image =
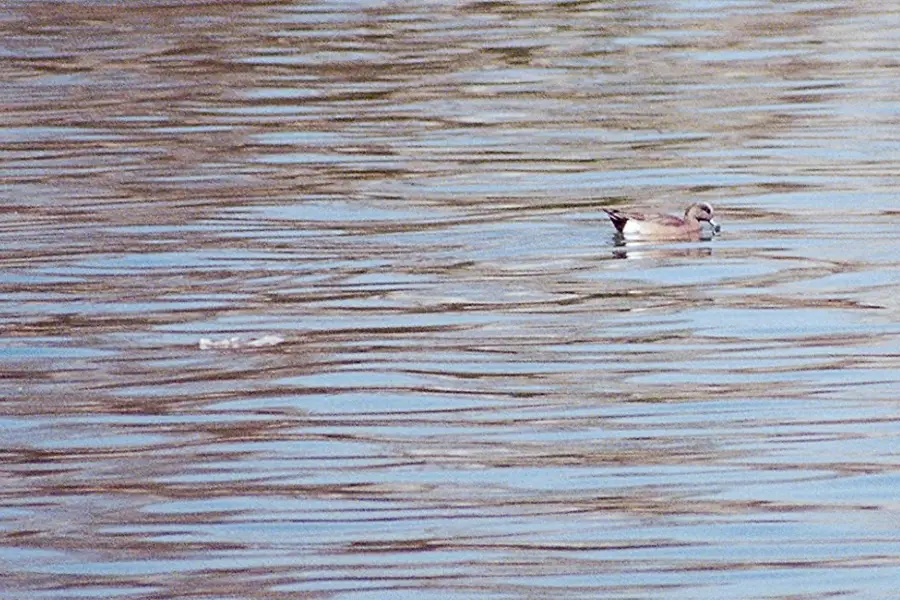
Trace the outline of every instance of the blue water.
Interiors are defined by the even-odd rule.
[[[895,194],[900,154],[897,93],[898,14],[889,7],[820,2],[476,3],[465,4],[157,2],[74,2],[7,2],[0,25],[0,436],[0,595],[4,598],[748,598],[889,598],[900,583],[896,504],[900,323]],[[680,213],[692,201],[711,202],[724,229],[713,241],[620,242],[601,207]]]

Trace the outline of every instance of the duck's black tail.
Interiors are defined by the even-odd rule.
[[[624,227],[628,220],[628,217],[619,212],[615,210],[607,209],[602,209],[606,212],[617,231],[622,232]]]

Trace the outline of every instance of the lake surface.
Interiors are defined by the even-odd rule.
[[[807,1],[489,2],[11,2],[0,8],[0,587],[4,599],[143,598],[523,598],[734,599],[888,598],[900,587],[900,202],[900,13],[888,3]],[[723,233],[709,242],[620,243],[602,207],[680,212],[693,200],[713,203]]]

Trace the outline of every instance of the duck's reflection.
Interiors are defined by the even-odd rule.
[[[707,257],[712,255],[712,247],[708,245],[675,246],[663,245],[658,241],[627,239],[619,233],[615,237],[615,246],[612,252],[613,257],[619,259],[645,259],[699,257]],[[667,240],[671,242],[685,242],[708,241],[712,237],[698,235],[680,240]]]

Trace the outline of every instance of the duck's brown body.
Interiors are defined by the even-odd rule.
[[[626,236],[657,238],[687,238],[700,235],[704,222],[708,222],[714,233],[718,231],[719,227],[713,219],[713,209],[708,203],[696,203],[689,206],[686,210],[683,218],[666,214],[622,212],[617,210],[604,209],[617,231]]]

